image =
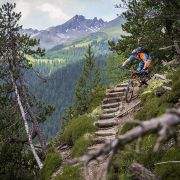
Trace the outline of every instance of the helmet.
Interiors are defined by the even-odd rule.
[[[143,48],[142,47],[138,47],[137,49],[137,53],[141,53]]]
[[[137,52],[138,54],[137,49],[135,49],[130,53],[133,55],[137,54]]]

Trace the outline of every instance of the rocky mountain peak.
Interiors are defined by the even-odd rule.
[[[40,31],[31,29],[26,29],[22,30],[22,34],[26,33],[32,37],[38,39],[40,39],[40,43],[41,47],[48,49],[60,44],[64,44],[69,41],[73,41],[82,36],[82,35],[86,35],[97,32],[106,27],[116,25],[114,24],[119,24],[121,21],[121,19],[116,19],[109,22],[107,22],[100,18],[95,17],[91,19],[86,19],[86,17],[82,15],[75,15],[69,20],[63,24],[43,30]]]
[[[79,21],[85,20],[85,16],[81,15],[76,15],[71,19],[74,20],[81,20]]]

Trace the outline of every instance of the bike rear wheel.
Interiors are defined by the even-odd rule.
[[[127,103],[131,102],[132,96],[133,98],[134,88],[134,84],[133,80],[129,80],[126,90],[125,95],[125,99]]]

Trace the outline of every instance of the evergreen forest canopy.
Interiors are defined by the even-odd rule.
[[[96,42],[94,40],[88,48],[82,47],[71,47],[64,49],[57,47],[46,54],[44,62],[43,59],[44,51],[39,48],[34,51],[34,46],[38,46],[38,41],[32,39],[26,35],[21,36],[18,32],[22,27],[17,24],[22,14],[14,12],[15,5],[7,3],[0,8],[0,80],[1,78],[0,88],[0,179],[24,179],[37,179],[39,175],[39,169],[47,154],[46,142],[40,127],[40,123],[45,131],[46,140],[50,138],[59,130],[61,125],[63,125],[61,132],[66,128],[71,120],[91,111],[97,106],[99,106],[103,97],[104,90],[109,84],[116,83],[127,76],[117,70],[113,70],[112,66],[117,66],[122,63],[124,56],[128,56],[132,49],[140,46],[148,49],[153,59],[154,71],[166,71],[162,64],[163,61],[179,60],[180,52],[177,45],[180,41],[180,4],[179,0],[131,0],[133,1],[122,0],[122,3],[117,5],[117,8],[124,8],[128,9],[123,13],[126,21],[122,28],[127,34],[122,36],[118,41],[108,41],[110,50],[118,54],[117,56],[110,57],[105,61],[107,54],[108,44],[103,40]],[[39,80],[36,76],[36,70],[49,77]],[[56,111],[50,120],[46,120],[48,115],[52,115],[54,108],[47,104],[55,104]],[[33,150],[33,144],[40,145],[40,151]],[[180,98],[176,88],[176,96],[173,98]],[[93,51],[97,52],[97,56],[94,57]],[[64,114],[60,121],[59,114]],[[22,116],[24,110],[26,116]],[[31,69],[33,64],[35,70]],[[163,47],[165,50],[158,50]],[[40,59],[37,62],[33,59]],[[70,61],[74,56],[74,61]],[[64,63],[64,59],[69,60]],[[46,61],[55,61],[50,63]],[[32,145],[30,149],[28,145]],[[122,156],[126,159],[126,155]],[[43,100],[44,103],[38,100]]]

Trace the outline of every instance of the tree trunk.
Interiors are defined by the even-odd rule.
[[[32,110],[31,106],[29,104],[28,100],[28,96],[24,81],[22,78],[22,77],[19,78],[20,82],[20,86],[21,86],[24,99],[27,110],[32,119],[32,121],[34,125],[35,130],[37,133],[39,140],[39,141],[41,145],[42,151],[44,155],[45,157],[47,153],[46,145],[46,142],[43,134],[39,125],[39,123],[35,115]]]
[[[28,121],[27,123],[26,113],[23,107],[20,97],[17,86],[14,80],[13,74],[10,70],[9,73],[10,71],[10,76],[13,86],[13,87],[15,90],[15,92],[17,100],[20,110],[24,123],[25,129],[27,134],[30,147],[36,161],[40,169],[44,166],[43,165],[40,159],[35,150],[35,148],[33,144],[31,135],[29,130]]]

